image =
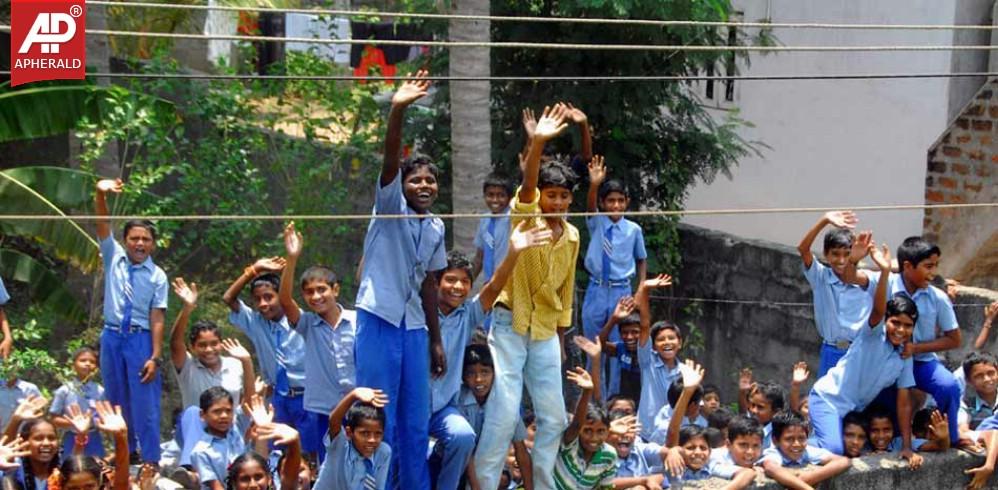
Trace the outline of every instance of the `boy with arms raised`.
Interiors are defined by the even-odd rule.
[[[615,361],[610,364],[610,370],[616,370],[616,375],[611,373],[611,378],[615,378],[618,382],[610,389],[617,389],[607,398],[622,397],[632,400],[640,405],[641,385],[641,367],[638,360],[638,342],[641,330],[641,323],[640,314],[634,311],[637,307],[633,297],[623,297],[618,300],[615,310],[599,333],[599,338],[604,352]],[[610,337],[615,326],[617,328],[619,341],[611,341]]]
[[[727,428],[727,443],[725,447],[710,450],[707,469],[711,476],[731,480],[731,482],[724,486],[724,490],[737,490],[747,488],[755,479],[758,473],[755,466],[760,458],[762,447],[762,428],[756,420],[743,415],[733,417]],[[675,479],[686,479],[687,469],[696,469],[697,461],[690,467],[691,455],[681,445],[669,449],[666,463],[671,477]]]
[[[383,408],[391,402],[382,391],[366,388],[355,388],[338,402],[328,418],[328,436],[325,440],[327,457],[320,469],[314,488],[324,490],[385,489],[387,482],[392,450],[384,441],[385,414]]]
[[[773,417],[773,430],[774,446],[764,451],[761,463],[767,475],[786,487],[791,489],[810,490],[815,486],[848,470],[851,464],[848,458],[808,444],[809,425],[801,415],[791,411],[781,411]],[[816,469],[803,469],[811,465],[818,465]]]

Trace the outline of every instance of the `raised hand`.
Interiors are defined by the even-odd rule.
[[[258,394],[254,394],[248,403],[244,404],[245,411],[249,414],[255,425],[260,426],[266,425],[272,423],[274,415],[273,406],[268,407],[264,403],[264,399]]]
[[[407,106],[419,99],[427,95],[431,82],[425,78],[429,75],[427,70],[419,70],[414,76],[407,74],[408,79],[401,85],[392,97],[392,105]]]
[[[45,412],[44,408],[48,404],[48,400],[43,397],[34,395],[29,395],[21,400],[15,409],[11,417],[21,421],[34,420],[45,416]]]
[[[572,371],[567,371],[566,373],[567,379],[583,390],[590,390],[594,389],[594,384],[588,372],[583,367],[577,367]]]
[[[383,390],[361,387],[353,389],[353,395],[357,400],[365,403],[369,403],[376,407],[385,407],[390,401],[387,394],[382,391]]]
[[[259,376],[257,376],[254,383],[254,393],[260,394],[265,393],[268,387],[267,383]]]
[[[176,277],[173,282],[173,288],[176,295],[181,299],[185,306],[193,308],[197,303],[199,295],[197,285],[196,283],[191,283],[188,285],[182,277]]]
[[[285,246],[288,256],[297,258],[301,254],[303,247],[303,239],[301,234],[295,230],[294,222],[290,221],[284,230],[284,238]]]
[[[139,490],[154,490],[157,480],[159,479],[158,466],[152,463],[145,463],[141,466],[138,478],[138,486]]]
[[[124,189],[124,185],[122,179],[102,179],[97,182],[96,187],[97,191],[103,193],[121,193]]]
[[[553,233],[550,229],[543,229],[532,227],[529,220],[523,220],[512,231],[510,235],[509,246],[510,250],[517,252],[521,252],[529,248],[546,245],[552,241]]]
[[[227,338],[222,341],[221,345],[228,355],[241,361],[250,360],[251,356],[248,350],[244,347],[241,344],[237,339],[231,338]]]
[[[277,256],[267,258],[262,258],[256,261],[252,266],[254,271],[258,274],[262,272],[278,272],[282,271],[286,264],[286,260],[284,258]]]
[[[637,305],[633,297],[631,296],[624,296],[619,299],[613,313],[613,317],[617,323],[621,322],[633,313]]]
[[[853,263],[857,263],[868,254],[870,246],[872,242],[872,231],[863,231],[858,234],[855,239],[854,239],[849,258]]]
[[[985,321],[993,321],[998,314],[998,301],[995,301],[985,307],[984,312]]]
[[[299,433],[294,429],[288,425],[277,423],[271,423],[257,427],[257,434],[260,440],[273,440],[275,445],[287,445],[299,439]]]
[[[85,413],[77,403],[72,403],[67,408],[68,419],[72,425],[72,431],[77,434],[85,434],[89,432],[91,426],[93,413],[88,409]]]
[[[806,362],[800,361],[795,364],[793,369],[792,380],[792,385],[797,386],[801,385],[805,381],[807,380],[810,374],[809,369]]]
[[[871,244],[869,249],[871,258],[876,264],[880,270],[885,271],[891,271],[891,254],[887,244],[882,244],[882,248],[878,249],[875,244]]]
[[[559,135],[567,126],[566,119],[568,108],[562,105],[557,105],[553,107],[545,107],[541,117],[538,121],[535,131],[535,137],[542,141],[547,141]]]
[[[631,415],[612,420],[609,427],[609,431],[620,436],[633,436],[637,434],[639,425],[636,416]]]
[[[575,107],[569,103],[565,104],[568,110],[568,116],[570,120],[574,123],[579,125],[587,123],[588,118],[586,114],[580,109]]]
[[[842,228],[853,229],[858,222],[858,219],[853,211],[830,211],[825,214],[824,217],[828,222],[834,226]]]
[[[705,371],[702,366],[691,359],[686,359],[684,362],[684,369],[681,370],[684,388],[692,388],[700,385],[703,380],[705,375]]]
[[[739,374],[739,391],[746,392],[752,389],[754,384],[753,377],[753,373],[751,368],[746,367],[742,368]]]
[[[598,336],[595,341],[596,342],[590,340],[584,336],[578,335],[573,338],[574,343],[584,352],[591,358],[599,358],[602,352],[602,348]]]
[[[948,416],[942,413],[938,410],[934,410],[930,417],[929,429],[931,434],[930,438],[934,440],[944,442],[949,440]]]
[[[537,120],[535,115],[531,108],[525,108],[522,112],[522,121],[524,129],[528,139],[533,138],[537,124]]]
[[[605,181],[606,175],[606,170],[604,158],[599,155],[594,155],[588,165],[588,168],[590,180],[590,186],[597,187]]]
[[[670,474],[674,477],[679,477],[683,475],[686,469],[685,462],[682,455],[682,449],[680,446],[669,448],[665,461],[666,466]]]
[[[114,405],[107,401],[95,401],[95,407],[99,418],[97,424],[99,430],[112,434],[126,434],[128,429],[120,406]]]
[[[666,274],[660,274],[656,276],[645,280],[641,285],[646,288],[658,288],[667,287],[672,285],[672,279],[670,275]]]
[[[23,440],[19,437],[9,441],[7,436],[3,436],[0,440],[0,470],[5,471],[10,471],[18,469],[22,466],[16,459],[19,458],[24,458],[30,455],[29,442]]]

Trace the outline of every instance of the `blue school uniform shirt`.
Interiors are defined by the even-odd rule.
[[[903,440],[900,436],[893,438],[888,446],[887,450],[890,452],[898,452],[902,450],[903,444]],[[928,440],[912,436],[911,445],[913,451],[919,451],[924,444],[928,442]]]
[[[420,215],[408,206],[402,191],[401,171],[391,183],[383,187],[378,182],[376,193],[375,214],[401,214],[424,217],[420,219],[372,219],[364,243],[364,265],[356,302],[356,307],[375,315],[395,326],[400,326],[404,318],[407,330],[426,329],[426,321],[419,290],[427,273],[444,269],[447,263],[444,239],[445,230],[443,222],[431,214]]]
[[[584,263],[586,269],[592,278],[603,279],[603,262],[604,238],[608,229],[613,228],[611,244],[609,280],[617,281],[631,279],[636,273],[636,260],[643,260],[647,258],[642,229],[639,225],[625,218],[614,222],[606,215],[587,217],[586,224],[590,234],[590,242],[585,256]]]
[[[864,409],[885,388],[895,384],[898,388],[909,388],[915,386],[912,358],[901,359],[901,347],[896,347],[887,340],[885,325],[882,321],[876,328],[865,327],[836,366],[832,368],[814,384],[812,391],[833,406],[841,417],[851,411]]]
[[[242,435],[234,425],[227,433],[225,437],[219,437],[206,432],[194,447],[191,456],[191,462],[199,476],[202,488],[206,490],[211,490],[210,481],[219,481],[224,487],[226,479],[228,466],[246,450]]]
[[[249,337],[253,344],[262,377],[269,385],[282,390],[289,388],[304,388],[305,374],[305,342],[303,337],[289,325],[285,315],[277,322],[267,320],[258,312],[239,300],[238,304],[239,312],[230,312],[229,322]],[[277,373],[282,367],[286,374],[289,387],[278,386]]]
[[[802,468],[811,465],[821,465],[824,460],[833,454],[828,450],[814,446],[807,445],[802,456],[798,460],[791,459],[775,446],[765,449],[758,464],[767,461],[771,461],[779,464],[783,467],[790,468]]]
[[[473,298],[465,301],[447,315],[440,313],[440,328],[448,369],[443,377],[431,379],[431,390],[432,412],[436,413],[452,402],[459,393],[461,388],[464,357],[466,347],[470,341],[475,327],[483,321],[485,314],[478,295]]]
[[[918,318],[914,327],[913,342],[918,343],[928,342],[937,339],[936,329],[937,325],[945,333],[959,328],[957,320],[952,304],[945,292],[931,285],[926,288],[918,289],[913,294],[909,294],[906,289],[901,274],[891,273],[888,278],[887,295],[889,299],[897,294],[903,294],[913,300],[918,310]],[[939,359],[935,353],[921,353],[913,356],[916,361],[930,361]],[[879,276],[871,278],[869,287],[875,290]]]
[[[2,306],[9,302],[10,298],[9,294],[5,288],[2,278],[0,278],[0,306]]]
[[[100,250],[103,260],[105,279],[103,312],[105,324],[127,328],[131,325],[121,326],[125,303],[125,287],[129,280],[129,270],[132,269],[132,295],[131,324],[146,330],[150,329],[149,316],[153,308],[166,309],[168,300],[168,283],[166,273],[155,264],[150,256],[140,264],[132,264],[124,249],[110,234],[109,235],[100,242]]]
[[[54,415],[67,415],[67,410],[69,406],[75,403],[85,412],[89,409],[96,413],[96,401],[105,400],[104,388],[98,383],[91,381],[82,384],[77,380],[73,380],[64,384],[57,389],[53,396],[49,412]],[[96,425],[94,425],[93,430],[96,430]]]
[[[483,259],[482,264],[482,273],[486,282],[490,279],[507,254],[511,230],[510,217],[511,208],[507,207],[501,214],[495,214],[480,219],[479,224],[474,240],[474,246],[482,252]]]
[[[843,283],[831,268],[813,258],[811,267],[803,269],[804,275],[812,289],[815,324],[824,342],[834,344],[840,341],[852,342],[861,329],[867,326],[873,303],[871,294],[872,288],[864,288],[858,285]],[[866,274],[862,270],[856,274]]]
[[[996,408],[998,408],[998,403],[994,406],[990,405],[985,401],[971,388],[966,393],[961,400],[960,410],[958,420],[960,424],[967,423],[971,430],[975,430],[982,421],[994,415]]]
[[[747,469],[736,464],[727,448],[712,449],[707,465],[707,469],[711,476],[715,476],[725,479],[732,479],[741,469]]]
[[[661,452],[663,447],[654,443],[647,443],[639,440],[635,440],[631,447],[631,451],[626,458],[622,458],[618,457],[617,464],[617,478],[647,476],[656,472],[660,472],[663,466]]]
[[[35,384],[19,379],[12,386],[8,386],[7,380],[0,380],[0,423],[6,425],[15,409],[22,399],[26,399],[29,395],[42,396],[41,392]]]
[[[641,435],[644,440],[650,440],[655,427],[655,416],[663,406],[668,406],[667,391],[672,382],[680,377],[682,372],[682,360],[676,357],[676,367],[670,369],[661,358],[659,354],[652,349],[653,340],[649,339],[644,344],[638,346],[638,356],[641,373],[641,401],[638,412],[638,416],[641,427]]]
[[[485,412],[486,408],[485,404],[479,405],[473,393],[467,388],[462,386],[461,390],[457,400],[457,408],[459,412],[468,422],[475,432],[476,438],[476,444],[481,436],[485,418]],[[526,428],[521,419],[518,418],[516,423],[511,441],[515,442],[524,441],[527,437],[527,433]]]
[[[345,430],[341,429],[336,436],[331,439],[326,435],[326,458],[320,469],[314,488],[318,490],[360,490],[364,489],[363,481],[367,473],[367,465],[371,464],[376,483],[374,489],[385,489],[392,450],[388,444],[381,442],[367,464],[365,459],[354,447],[352,443],[345,435]]]
[[[669,425],[674,414],[672,407],[667,404],[659,410],[654,419],[654,429],[648,441],[658,444],[665,444],[667,440]],[[692,421],[683,415],[680,428],[695,425],[704,428],[708,427],[708,422],[702,415],[698,414],[696,418]]]
[[[333,410],[338,402],[353,390],[356,385],[356,366],[354,356],[356,332],[356,312],[340,307],[340,316],[338,324],[335,329],[318,315],[311,312],[302,312],[294,329],[303,337],[305,345],[304,364],[308,387],[305,391],[303,402],[305,410],[327,415]]]

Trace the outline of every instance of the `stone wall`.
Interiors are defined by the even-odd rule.
[[[994,203],[998,198],[998,186],[994,186],[994,176],[998,171],[998,79],[993,79],[984,85],[935,144],[929,149],[925,189],[925,203],[932,204]],[[926,236],[940,245],[944,251],[944,259],[940,267],[942,273],[968,284],[994,289],[998,288],[998,225],[994,208],[973,209],[925,209],[922,229]]]
[[[717,384],[726,398],[725,403],[736,401],[738,371],[743,367],[752,367],[757,379],[770,379],[789,386],[792,364],[799,360],[807,361],[813,372],[817,370],[820,346],[820,340],[813,322],[810,287],[802,275],[801,261],[795,248],[763,241],[743,239],[732,235],[683,224],[680,229],[683,265],[670,299],[661,298],[653,301],[656,318],[670,318],[682,325],[694,324],[702,338],[703,352],[686,351],[682,354],[700,361],[707,371],[707,382]],[[961,325],[965,346],[970,346],[980,329],[983,317],[983,304],[998,299],[998,292],[964,287],[957,298],[956,312]],[[689,314],[687,306],[692,302],[686,298],[702,298],[699,314]],[[947,355],[954,367],[967,351],[966,347]]]

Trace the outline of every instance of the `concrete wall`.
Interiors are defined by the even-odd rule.
[[[770,379],[789,386],[792,364],[803,359],[816,371],[818,364],[820,340],[813,322],[810,288],[801,272],[801,261],[795,249],[770,242],[741,238],[720,232],[684,225],[680,230],[683,265],[672,293],[677,299],[659,299],[653,302],[656,318],[672,318],[682,325],[689,323],[695,324],[703,337],[704,353],[683,352],[705,365],[707,382],[717,384],[728,398],[724,402],[733,402],[737,389],[737,373],[743,367],[751,367],[759,380]],[[998,292],[963,287],[956,301],[956,310],[966,345],[972,345],[983,319],[983,304],[998,300]],[[681,311],[690,301],[678,298],[702,298],[725,302],[701,301],[702,312],[697,318]],[[966,348],[948,353],[955,365],[965,356]]]
[[[977,88],[945,79],[917,79],[909,80],[825,81],[736,81],[736,99],[731,106],[740,109],[739,115],[756,125],[741,132],[746,139],[762,141],[771,147],[760,157],[743,158],[730,179],[722,177],[692,189],[686,206],[690,209],[745,207],[794,207],[921,203],[924,187],[924,152],[946,128],[954,100],[968,100]],[[980,13],[980,0],[940,2],[933,0],[886,0],[875,2],[801,2],[790,0],[735,0],[735,6],[743,11],[746,22],[770,17],[773,22],[816,22],[906,24],[946,24],[989,17]],[[752,54],[751,65],[741,71],[750,75],[793,74],[950,72],[955,67],[983,66],[987,59],[987,51],[956,57],[950,52],[877,52]],[[968,40],[955,38],[952,31],[777,29],[774,34],[783,45],[945,45]],[[810,214],[781,214],[777,215],[689,217],[685,222],[747,236],[793,245],[818,216]],[[895,245],[907,236],[922,232],[922,211],[862,213],[861,226],[876,230],[879,238]]]

